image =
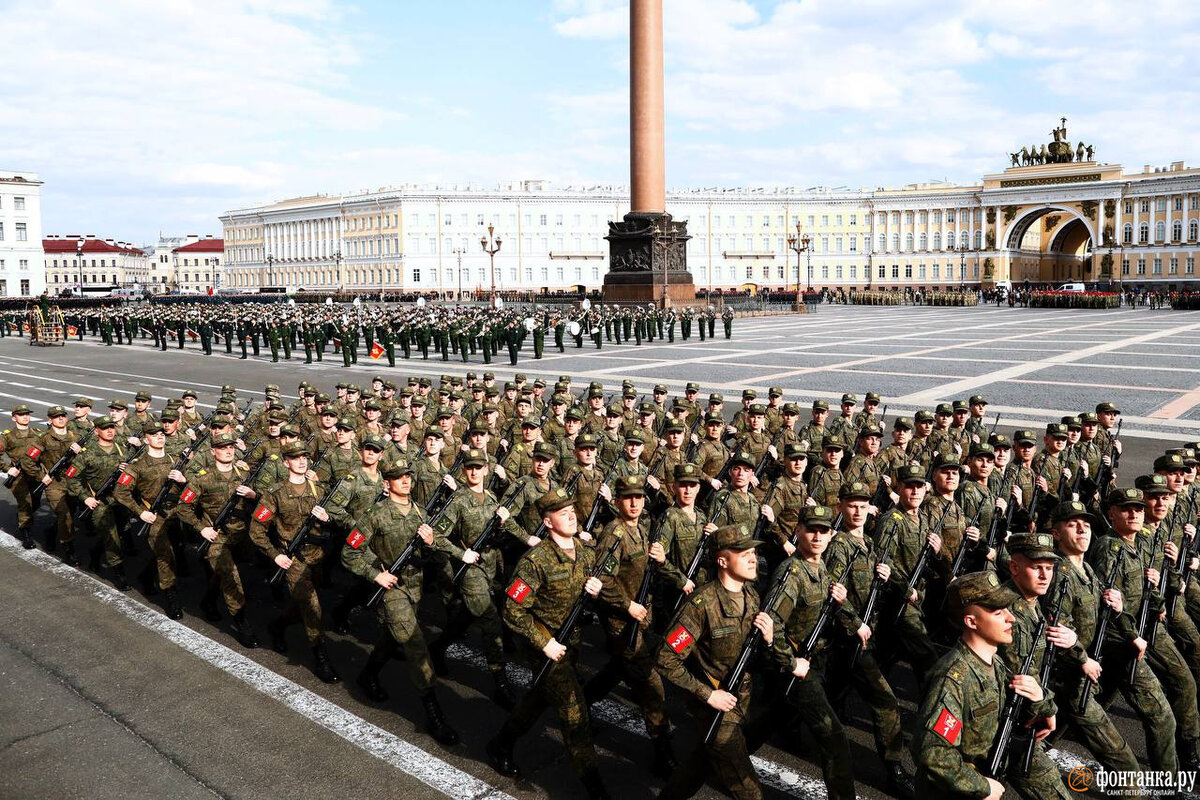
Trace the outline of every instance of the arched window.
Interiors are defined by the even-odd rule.
[[[1195,241],[1198,237],[1198,233],[1200,233],[1200,223],[1196,220],[1192,220],[1189,224],[1189,233],[1188,235],[1189,241]]]
[[[1144,222],[1139,225],[1139,243],[1144,244],[1148,243],[1149,239],[1149,223]]]
[[[894,233],[892,236],[892,252],[898,252],[900,248],[900,238],[899,233]]]
[[[879,251],[881,252],[886,250],[886,234],[879,234]]]
[[[908,233],[905,237],[905,250],[912,253],[914,245],[914,237],[912,233]]]
[[[936,251],[941,249],[942,241],[941,232],[934,232],[932,241],[933,243],[932,249]]]
[[[1182,238],[1182,220],[1175,220],[1172,227],[1172,240],[1175,242],[1180,242]]]
[[[1160,243],[1165,241],[1166,233],[1166,229],[1165,222],[1161,221],[1156,223],[1155,230],[1155,241]]]
[[[983,235],[982,231],[978,230],[975,233],[974,246],[976,250],[981,250],[983,246]]]
[[[1132,244],[1133,240],[1133,227],[1131,223],[1124,223],[1122,238],[1124,244]]]
[[[960,235],[960,249],[964,249],[964,250],[969,248],[969,235],[967,231],[962,231]]]
[[[921,233],[919,239],[919,248],[922,252],[928,250],[928,235],[925,233]]]

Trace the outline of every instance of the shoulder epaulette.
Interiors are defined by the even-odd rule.
[[[201,469],[197,471],[197,475],[199,476],[203,476],[207,474],[207,470],[203,469]]]

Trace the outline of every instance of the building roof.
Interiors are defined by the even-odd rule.
[[[224,239],[205,238],[189,244],[171,249],[173,253],[224,252]]]
[[[131,244],[110,239],[100,239],[92,237],[84,238],[83,253],[117,253],[129,255],[144,256],[145,252]],[[42,240],[44,254],[73,254],[78,252],[78,243],[82,237],[76,236],[70,236],[62,237],[52,236]]]

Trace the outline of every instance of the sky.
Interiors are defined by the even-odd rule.
[[[348,193],[406,183],[499,185],[532,178],[563,186],[628,185],[628,4],[619,0],[358,0],[0,0],[5,55],[0,64],[0,169],[37,172],[43,181],[43,226],[45,233],[90,233],[146,245],[164,235],[220,234],[220,213],[297,196]],[[1094,144],[1097,159],[1134,170],[1179,160],[1200,162],[1200,3],[1178,0],[1046,4],[1029,0],[665,0],[667,183],[670,188],[769,186],[874,188],[940,180],[969,184],[1008,165],[1007,153],[1046,141],[1065,115],[1070,140]]]

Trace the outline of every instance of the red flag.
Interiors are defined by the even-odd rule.
[[[199,338],[199,334],[195,331],[187,327],[186,331],[187,335],[194,341],[195,341]]]
[[[347,545],[354,549],[358,549],[365,541],[365,537],[356,527],[348,537],[346,541]]]
[[[333,337],[332,342],[334,347],[339,348],[341,347],[341,339],[337,337]]]
[[[376,342],[372,344],[370,352],[370,358],[378,360],[385,354],[385,348]]]
[[[253,518],[260,523],[266,523],[274,516],[274,512],[270,509],[260,504],[253,514]]]
[[[667,637],[667,643],[676,654],[680,654],[694,641],[693,637],[682,623],[674,629]]]
[[[76,336],[78,332],[76,327],[72,325],[68,325],[67,332],[68,336]]]
[[[519,604],[523,603],[531,592],[530,587],[523,581],[517,577],[507,591],[507,595],[512,599]]]

